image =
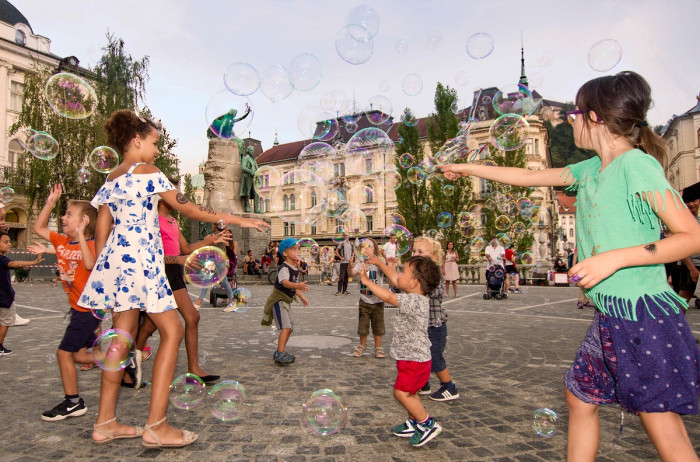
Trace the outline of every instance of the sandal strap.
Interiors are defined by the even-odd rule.
[[[93,428],[99,433],[103,434],[103,435],[105,434],[98,430],[97,429],[101,427],[109,424],[115,421],[116,421],[116,415],[115,417],[111,419],[98,424],[94,424]]]
[[[147,432],[154,438],[155,442],[159,447],[162,446],[162,441],[158,435],[157,435],[153,429],[155,427],[161,424],[166,421],[167,416],[165,417],[164,417],[160,420],[156,422],[151,424],[147,424],[143,429]]]
[[[149,430],[161,424],[166,421],[167,417],[167,415],[160,420],[156,422],[151,424],[147,424],[144,428],[144,429]]]

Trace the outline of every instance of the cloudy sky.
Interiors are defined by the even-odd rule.
[[[700,89],[700,60],[698,56],[700,0],[594,0],[580,1],[558,0],[421,0],[391,0],[356,2],[333,0],[60,0],[10,0],[27,18],[35,33],[51,39],[51,51],[60,56],[76,55],[83,65],[90,64],[108,31],[123,39],[134,58],[151,57],[146,103],[179,142],[176,151],[183,171],[194,173],[207,154],[205,108],[214,94],[224,89],[223,76],[230,63],[247,61],[260,72],[273,65],[289,66],[296,56],[307,52],[319,58],[322,74],[320,83],[310,91],[295,91],[282,101],[273,103],[259,90],[249,97],[255,115],[247,130],[267,149],[271,147],[277,130],[280,143],[304,139],[297,123],[298,115],[310,106],[320,106],[323,96],[340,89],[362,109],[375,94],[388,97],[396,117],[408,106],[420,117],[430,114],[437,81],[455,88],[463,106],[469,105],[475,89],[515,84],[520,74],[521,33],[524,40],[527,76],[545,98],[571,102],[579,85],[596,76],[632,69],[646,77],[652,86],[655,103],[647,118],[652,125],[663,124],[674,114],[681,114],[694,106]],[[335,47],[337,33],[348,21],[349,12],[364,3],[376,9],[380,27],[373,39],[372,57],[364,64],[352,65],[341,59]],[[591,46],[604,39],[614,39],[622,46],[622,59],[612,70],[602,73],[591,69],[587,60]],[[467,39],[479,31],[493,36],[493,53],[482,59],[474,59],[467,54]],[[411,97],[402,90],[402,82],[409,73],[421,76],[423,90]],[[405,53],[396,52],[399,40],[404,40]]]

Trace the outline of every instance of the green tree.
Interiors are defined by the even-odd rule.
[[[54,70],[46,66],[35,64],[33,71],[26,73],[23,105],[17,121],[10,129],[10,135],[14,135],[29,128],[49,133],[58,142],[59,148],[57,156],[50,160],[39,159],[27,153],[18,160],[18,164],[13,180],[13,187],[28,198],[30,214],[35,206],[41,206],[48,195],[51,185],[58,183],[63,185],[66,196],[75,199],[91,199],[107,177],[89,166],[89,155],[95,147],[107,144],[102,126],[112,112],[119,109],[138,110],[138,105],[143,103],[145,84],[148,80],[148,57],[136,61],[125,51],[124,42],[109,33],[101,62],[95,68],[82,72],[82,77],[92,85],[97,95],[96,109],[90,117],[78,120],[68,119],[53,111],[45,96],[45,87]],[[163,129],[160,143],[161,153],[155,164],[168,175],[177,174],[179,163],[172,151],[177,142]],[[77,172],[81,169],[87,170],[91,176],[85,181],[80,179]],[[60,216],[65,211],[65,200],[54,212],[55,216]],[[151,112],[146,109],[139,113],[152,118]]]
[[[579,148],[575,146],[573,131],[573,127],[566,122],[553,126],[550,121],[546,120],[544,124],[549,136],[550,144],[550,150],[553,168],[558,168],[590,158],[595,155],[594,151]],[[576,106],[572,103],[566,103],[562,109],[562,115],[567,111],[574,110]]]
[[[468,243],[470,239],[459,221],[460,213],[465,212],[473,204],[472,183],[471,178],[463,178],[453,181],[447,181],[443,176],[438,174],[430,177],[429,185],[430,207],[429,215],[432,222],[431,228],[439,228],[438,236],[445,246],[447,242],[452,241],[458,251],[462,263],[468,262]],[[435,112],[428,117],[427,126],[427,137],[432,152],[437,163],[451,162],[460,163],[465,161],[445,151],[448,141],[453,140],[458,136],[460,119],[453,110],[457,103],[457,91],[438,82],[434,98]],[[444,228],[439,227],[447,223],[437,218],[441,213],[443,218],[449,214],[452,218],[452,223]],[[466,135],[461,133],[460,137],[464,137],[466,142]]]
[[[195,203],[195,189],[192,185],[192,174],[186,173],[183,177],[180,183],[184,186],[183,194],[190,202]],[[192,226],[193,220],[183,216],[179,216],[180,220],[180,227],[183,235],[188,242],[199,240],[199,236],[192,237]],[[172,213],[175,215],[176,211]],[[194,223],[198,223],[195,220]]]

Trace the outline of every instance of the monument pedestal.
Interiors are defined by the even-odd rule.
[[[203,203],[216,210],[247,218],[263,218],[263,214],[246,213],[244,205],[240,197],[241,177],[242,179],[241,158],[238,144],[235,140],[221,139],[210,139],[209,144],[209,149],[204,171],[205,183]],[[252,228],[243,228],[236,226],[229,226],[232,232],[234,240],[238,243],[238,256],[241,263],[248,250],[252,250],[255,258],[260,259],[271,239],[271,233],[269,229],[262,232]],[[252,209],[253,202],[249,201]]]

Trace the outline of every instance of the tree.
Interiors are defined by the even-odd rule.
[[[579,148],[575,146],[573,131],[573,127],[569,124],[565,122],[561,123],[554,127],[549,120],[545,120],[544,124],[549,136],[550,144],[550,149],[553,167],[558,168],[590,158],[595,155],[594,151]],[[575,109],[574,103],[566,103],[562,109],[562,113]]]
[[[195,203],[195,189],[192,185],[192,175],[188,173],[183,176],[181,184],[184,184],[183,194],[190,202]],[[188,242],[199,240],[199,236],[197,236],[193,239],[191,235],[193,220],[183,216],[179,216],[180,220],[180,226],[182,234]],[[173,216],[178,212],[174,211],[173,210]]]
[[[148,56],[136,61],[126,53],[123,41],[108,33],[103,56],[100,62],[95,68],[82,72],[82,76],[94,87],[97,98],[96,110],[88,118],[78,120],[68,119],[57,114],[47,102],[44,89],[54,70],[46,66],[35,64],[34,70],[25,74],[24,102],[18,120],[10,129],[10,136],[28,128],[47,132],[57,141],[60,148],[56,157],[50,160],[42,160],[27,153],[18,160],[18,164],[13,180],[13,187],[27,197],[30,214],[35,205],[44,204],[52,184],[61,183],[67,196],[73,199],[91,199],[104,181],[107,175],[96,172],[89,164],[89,155],[95,147],[105,145],[106,139],[102,126],[113,111],[120,109],[130,109],[152,118],[149,110],[138,111],[138,105],[143,103],[145,84],[148,80]],[[167,175],[177,174],[179,162],[172,151],[177,142],[163,129],[160,143],[161,153],[154,163]],[[77,176],[81,168],[87,170],[91,176],[85,181]],[[54,216],[62,216],[66,204],[64,200],[60,207],[54,210]]]
[[[461,225],[459,217],[461,212],[466,212],[473,202],[472,182],[470,178],[463,178],[453,181],[448,181],[440,174],[431,176],[429,186],[430,200],[433,228],[438,227],[439,231],[438,236],[445,247],[448,242],[452,241],[464,263],[468,254],[469,233]],[[466,160],[451,155],[442,150],[447,149],[448,141],[455,140],[458,136],[460,120],[453,109],[457,103],[457,95],[455,90],[438,82],[435,94],[434,101],[436,112],[430,115],[427,122],[427,133],[429,144],[437,162],[441,164],[444,155],[449,162],[460,163]],[[438,219],[438,215],[446,218],[447,214],[452,217],[452,223],[445,227],[441,228],[446,222]],[[466,147],[466,132],[459,135],[464,138],[464,143]]]

